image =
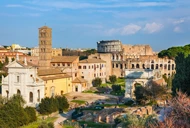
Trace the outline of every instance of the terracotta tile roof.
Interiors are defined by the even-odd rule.
[[[80,56],[54,56],[56,57],[52,57],[52,59],[51,63],[62,62],[72,62],[80,58],[78,57]]]
[[[86,83],[87,81],[85,79],[79,77],[75,78],[72,82],[73,83]]]
[[[79,63],[106,63],[106,61],[99,59],[92,58],[90,59],[85,59],[80,61]]]
[[[61,70],[57,68],[58,69],[38,69],[38,75],[40,76],[53,75],[59,74],[63,74],[63,72],[61,72]]]
[[[66,78],[70,78],[72,77],[66,74],[60,74],[62,75],[58,75],[48,76],[41,76],[40,78],[45,81],[50,80],[61,79]]]

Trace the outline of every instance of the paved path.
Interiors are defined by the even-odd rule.
[[[58,117],[56,121],[54,123],[55,128],[61,128],[63,127],[59,124],[61,123],[70,117],[74,110],[72,110],[66,113],[58,114],[57,117]]]

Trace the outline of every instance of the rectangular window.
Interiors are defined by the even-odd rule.
[[[81,69],[81,66],[77,67],[80,69]]]
[[[70,66],[70,63],[67,63],[67,66]]]
[[[84,76],[81,76],[81,78],[84,78]]]
[[[18,75],[17,77],[17,83],[21,82],[20,81],[20,79]]]

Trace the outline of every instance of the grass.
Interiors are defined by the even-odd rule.
[[[103,104],[100,106],[109,107],[118,106],[122,108],[124,108],[129,107],[127,105],[123,104]]]
[[[43,122],[50,123],[48,122],[53,122],[58,118],[56,117],[48,117],[47,119],[43,120],[38,118],[38,120],[25,126],[21,127],[22,128],[38,128],[39,125]]]
[[[87,102],[83,100],[73,100],[70,102],[72,102],[82,105],[80,104],[85,104]]]
[[[96,128],[111,128],[111,125],[110,124],[102,123],[88,122],[83,121],[79,121],[79,123],[80,125],[87,124],[87,127]]]

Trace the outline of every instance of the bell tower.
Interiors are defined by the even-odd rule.
[[[39,68],[41,69],[45,69],[50,68],[50,64],[52,56],[52,52],[51,54],[52,50],[52,29],[46,26],[42,26],[44,27],[39,28]]]

